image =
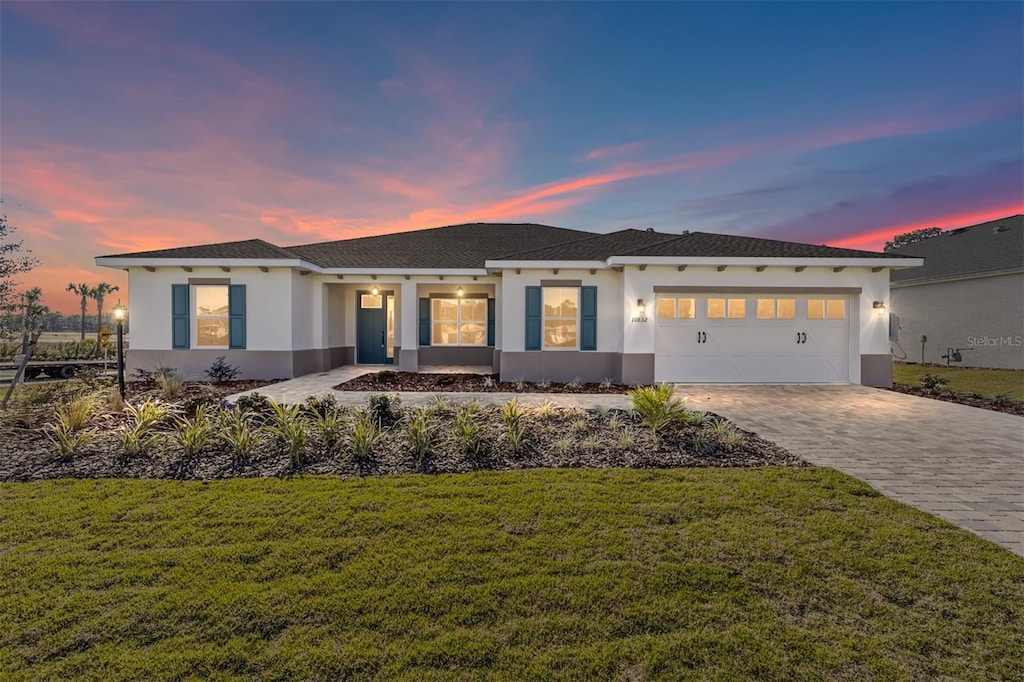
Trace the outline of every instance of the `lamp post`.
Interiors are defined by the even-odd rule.
[[[121,399],[124,400],[125,396],[124,363],[123,332],[123,324],[127,314],[127,309],[119,302],[113,309],[113,315],[117,323],[117,370],[118,388]]]

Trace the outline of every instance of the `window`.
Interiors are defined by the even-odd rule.
[[[382,308],[382,295],[378,294],[361,294],[360,299],[360,307],[364,309],[378,309]]]
[[[716,298],[712,298],[707,300],[707,315],[708,319],[724,319],[726,316],[726,306],[725,299]]]
[[[742,319],[746,317],[745,307],[746,301],[745,299],[734,299],[730,298],[728,301],[728,317],[731,319]]]
[[[431,306],[432,345],[486,345],[487,329],[487,300],[483,298],[472,299],[444,298],[432,298]]]
[[[574,349],[578,348],[579,302],[579,289],[574,287],[544,287],[542,300],[543,308],[543,349]]]
[[[194,315],[195,347],[220,348],[227,348],[229,344],[229,286],[194,286]]]
[[[657,316],[661,319],[693,319],[695,311],[694,299],[690,298],[674,298],[660,297],[657,302]]]
[[[757,315],[758,319],[794,319],[795,315],[795,299],[757,299]]]
[[[724,299],[718,298],[712,298],[708,300],[708,319],[744,319],[746,315],[745,307],[747,299],[737,298]]]
[[[845,300],[841,299],[809,299],[807,303],[807,319],[819,319],[840,320],[845,319]]]

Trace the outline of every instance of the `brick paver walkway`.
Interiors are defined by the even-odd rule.
[[[970,530],[1024,556],[1024,418],[956,404],[860,386],[680,386],[679,392],[687,396],[689,408],[711,410],[817,464],[830,466],[861,479],[887,495]]]

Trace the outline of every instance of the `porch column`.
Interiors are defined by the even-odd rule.
[[[401,284],[399,304],[400,308],[400,320],[398,345],[400,349],[397,360],[398,368],[402,371],[414,372],[418,371],[418,350],[419,316],[418,286],[416,280],[403,280]]]

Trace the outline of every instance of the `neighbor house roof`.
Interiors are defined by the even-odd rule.
[[[149,258],[160,259],[164,258],[187,259],[294,259],[295,255],[282,248],[260,239],[247,240],[172,248],[103,256],[102,258]]]
[[[577,240],[588,233],[570,229],[536,224],[499,224],[473,223],[299,246],[286,247],[290,254],[325,268],[415,268],[462,269],[483,268],[487,260],[522,249],[523,245],[548,246]]]
[[[1016,215],[972,226],[951,230],[919,242],[895,249],[891,253],[905,256],[924,257],[924,267],[891,272],[892,283],[904,283],[965,277],[1024,268],[1024,215]]]

